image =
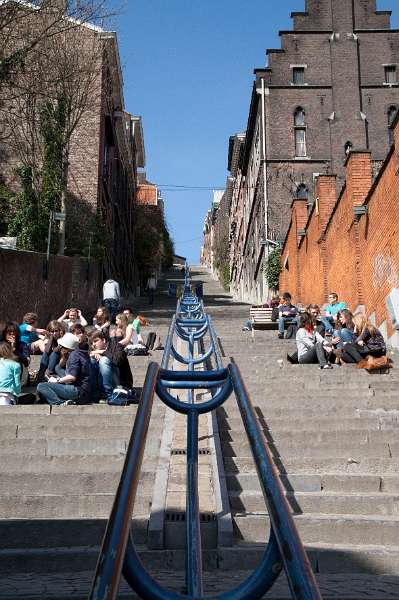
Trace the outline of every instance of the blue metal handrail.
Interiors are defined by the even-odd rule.
[[[269,539],[260,565],[244,582],[234,589],[215,597],[210,600],[254,600],[263,596],[273,585],[284,567],[293,599],[320,600],[321,596],[297,529],[262,429],[239,370],[234,360],[224,369],[211,317],[205,313],[203,302],[192,294],[189,271],[186,267],[184,288],[168,332],[161,367],[154,363],[149,365],[117,493],[105,534],[89,600],[112,600],[116,598],[121,571],[132,589],[144,600],[177,600],[184,599],[201,600],[203,596],[201,539],[198,482],[198,416],[211,411],[222,405],[234,390],[257,470],[271,524]],[[140,560],[130,533],[130,526],[155,391],[161,400],[172,409],[187,416],[187,479],[186,512],[187,541],[186,556],[186,575],[187,595],[182,595],[165,589],[149,575]],[[195,402],[194,389],[207,389],[211,396],[210,400]],[[187,343],[187,355],[183,356],[173,345],[174,335]],[[209,349],[195,356],[195,342],[201,350],[206,334],[209,339]],[[188,369],[175,371],[168,368],[172,357]],[[170,390],[186,390],[187,399],[183,400],[173,395]],[[206,368],[212,356],[216,369]],[[202,362],[204,371],[193,370]]]

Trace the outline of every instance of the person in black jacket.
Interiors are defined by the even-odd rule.
[[[109,402],[113,393],[114,388],[121,384],[127,387],[131,388],[133,383],[130,367],[125,351],[116,338],[107,339],[105,335],[99,331],[95,331],[90,338],[91,353],[90,351],[91,367],[92,400],[97,401],[104,395]]]
[[[368,356],[372,356],[377,358],[386,355],[386,346],[385,341],[380,331],[369,321],[365,315],[357,314],[353,317],[354,331],[357,336],[355,342],[344,344],[341,357],[344,362],[349,363],[358,363],[364,358]]]

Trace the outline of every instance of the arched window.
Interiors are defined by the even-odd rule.
[[[396,116],[398,111],[397,107],[393,105],[389,107],[387,115],[388,117],[389,138],[389,143],[391,146],[394,142],[394,130],[392,129],[392,125]]]
[[[305,124],[305,112],[303,108],[302,107],[298,107],[295,111],[294,116],[294,125],[297,126],[304,126]]]
[[[300,184],[297,188],[296,194],[296,198],[299,199],[308,199],[308,192],[307,188],[305,184]]]
[[[305,112],[302,107],[298,107],[295,111],[294,116],[294,127],[295,149],[295,157],[303,157],[307,156],[306,149],[306,133],[305,116]]]

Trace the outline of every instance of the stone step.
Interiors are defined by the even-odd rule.
[[[294,422],[291,415],[284,418],[280,418],[267,416],[267,419],[261,418],[259,420],[260,425],[266,430],[282,432],[285,431],[295,431],[312,432],[310,431],[324,432],[333,430],[338,431],[365,430],[369,431],[374,430],[379,430],[381,425],[379,417],[374,415],[370,416],[358,417],[352,414],[351,418],[345,417],[339,418],[335,414],[328,417],[313,417],[301,418],[301,414],[299,410]],[[239,431],[243,426],[242,419],[235,417],[230,418],[219,416],[218,423],[220,431]],[[391,426],[397,428],[396,422],[390,422]]]
[[[379,494],[381,492],[393,494],[399,493],[399,475],[372,475],[362,474],[360,475],[331,473],[321,474],[318,468],[318,473],[312,474],[307,473],[299,474],[298,473],[280,474],[280,479],[285,490],[299,492],[336,492],[360,494],[367,493]],[[232,474],[227,470],[229,465],[225,465],[226,469],[226,481],[229,490],[244,493],[261,492],[261,488],[257,474],[252,464],[252,473],[247,473],[251,468],[247,469],[245,473],[243,472]]]
[[[328,431],[320,431],[315,427],[314,429],[302,430],[295,430],[290,431],[287,429],[281,430],[277,428],[269,429],[263,429],[264,436],[269,445],[279,449],[281,445],[303,446],[307,448],[322,445],[331,445],[335,443],[340,445],[359,444],[378,444],[395,442],[398,438],[398,433],[397,428],[380,430],[371,430],[358,428],[350,430],[340,429]],[[236,442],[242,443],[246,438],[244,427],[239,430],[220,430],[220,438],[222,442],[232,442],[233,446]]]
[[[73,494],[97,494],[102,493],[115,494],[120,478],[120,471],[116,470],[111,472],[66,473],[62,471],[52,473],[50,478],[48,473],[38,474],[37,472],[34,477],[29,477],[29,474],[25,472],[7,473],[3,472],[0,481],[0,495],[41,496],[44,494],[63,494],[68,495]],[[154,471],[140,471],[141,492],[147,489],[147,494],[151,494],[155,476]]]
[[[399,517],[393,516],[335,515],[315,514],[293,516],[303,543],[309,545],[314,543],[335,544],[367,545],[371,541],[376,545],[389,547],[397,545],[399,530]],[[233,516],[234,525],[237,538],[248,542],[264,542],[268,539],[270,526],[268,515],[264,514],[238,514]]]
[[[1,550],[32,549],[56,549],[60,547],[87,546],[100,546],[108,519],[77,518],[73,519],[65,518],[33,518],[13,520],[15,519],[0,520]],[[133,536],[135,543],[145,544],[147,537],[148,516],[135,515],[131,524]]]
[[[270,391],[265,384],[255,392],[248,389],[250,398],[256,410],[261,412],[260,416],[267,417],[268,411],[279,410],[289,410],[301,408],[306,409],[318,410],[321,416],[325,408],[330,411],[333,406],[337,414],[340,414],[341,409],[345,410],[351,407],[353,411],[369,410],[390,411],[397,410],[398,404],[397,396],[391,395],[381,395],[377,396],[370,394],[362,394],[356,397],[346,396],[337,393],[336,397],[329,398],[324,396],[318,397],[308,392],[303,393],[299,390],[295,396],[285,394],[283,390],[279,393]],[[239,411],[237,401],[231,397],[223,406],[223,408],[229,416],[239,416]],[[264,389],[268,389],[267,394]]]
[[[293,513],[310,515],[315,513],[333,515],[343,514],[380,516],[396,516],[399,524],[399,497],[388,493],[381,492],[377,494],[367,493],[355,493],[349,494],[329,492],[304,492],[297,491],[286,493],[286,497]],[[229,495],[231,507],[235,514],[244,513],[243,514],[265,512],[265,501],[262,493],[254,491],[230,491]]]
[[[342,544],[329,544],[317,542],[313,542],[304,546],[317,577],[321,574],[333,573],[337,582],[342,574],[348,574],[348,582],[342,587],[338,587],[338,599],[346,598],[345,592],[352,582],[356,581],[356,576],[361,573],[370,573],[374,582],[378,582],[377,575],[399,575],[399,546],[388,547],[379,545],[364,544],[360,545]],[[263,543],[256,544],[241,542],[230,548],[223,549],[222,555],[219,559],[220,568],[227,571],[239,569],[245,556],[246,569],[256,569],[266,549]],[[369,581],[365,587],[358,587],[354,596],[349,596],[353,600],[358,600],[363,597],[363,589],[365,598],[371,592],[372,586]],[[380,587],[376,600],[385,600],[385,595],[380,595],[384,588]],[[397,590],[397,576],[393,582],[393,590]],[[325,589],[322,588],[323,598],[331,596],[325,596]]]
[[[81,493],[71,494],[55,494],[29,495],[9,494],[0,496],[0,519],[25,519],[29,518],[44,519],[56,519],[83,518],[102,519],[109,518],[116,490],[112,493],[97,493],[85,494]],[[143,495],[140,483],[139,485],[135,505],[134,513],[139,515],[148,514],[152,500],[152,491],[147,495]]]
[[[121,473],[125,457],[121,454],[108,456],[95,455],[69,456],[46,456],[34,455],[27,453],[27,455],[7,455],[7,460],[2,461],[1,472],[5,474],[19,473],[28,475],[33,474],[46,474],[53,476],[53,474],[66,473]],[[144,464],[148,465],[148,469],[155,469],[157,464],[157,458],[144,458]]]
[[[303,443],[291,444],[279,443],[278,448],[273,448],[273,453],[275,457],[279,457],[283,461],[287,458],[291,458],[298,456],[317,459],[322,458],[341,457],[347,459],[361,460],[365,457],[388,458],[399,456],[399,443],[390,444],[384,443],[367,443],[359,444],[347,442],[338,444],[326,445],[315,444],[311,446],[306,439]],[[251,452],[250,447],[248,442],[222,442],[222,451],[224,456],[228,456],[251,457]]]
[[[102,425],[98,426],[75,424],[77,425],[70,425],[60,421],[59,423],[50,423],[46,425],[0,425],[0,440],[16,439],[20,440],[27,439],[107,439],[123,439],[128,440],[132,432],[132,425]]]

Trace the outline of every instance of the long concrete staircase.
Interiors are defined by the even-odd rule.
[[[276,331],[257,331],[254,339],[241,329],[249,313],[248,305],[234,303],[204,269],[192,268],[192,279],[205,281],[205,304],[212,317],[226,365],[232,356],[240,368],[259,417],[297,523],[325,598],[382,600],[399,597],[399,372],[395,367],[389,375],[372,375],[349,366],[321,372],[316,366],[292,366],[285,361],[286,352],[292,348],[292,342],[277,339]],[[86,598],[102,535],[119,477],[136,407],[120,408],[98,405],[83,407],[2,407],[0,426],[0,596],[3,600],[49,598]],[[217,412],[218,434],[215,430],[213,444],[206,443],[207,429],[200,432],[204,449],[201,492],[207,499],[208,513],[203,525],[205,553],[205,589],[212,594],[230,589],[258,565],[268,537],[268,516],[235,400],[232,396]],[[165,519],[165,549],[153,550],[147,546],[147,527],[155,494],[154,484],[168,457],[159,458],[169,411],[156,400],[148,438],[138,496],[132,524],[135,542],[151,572],[170,588],[181,591],[184,586],[184,522]],[[231,547],[218,546],[218,519],[212,517],[214,487],[209,469],[209,453],[216,453],[224,469],[234,534]],[[183,439],[179,435],[170,441],[167,493],[176,499],[175,514],[183,511],[184,471]],[[175,303],[161,294],[153,308],[139,307],[164,337]],[[162,352],[149,357],[134,357],[132,364],[136,387],[142,385],[148,360],[160,360]],[[290,598],[284,576],[266,598]],[[120,598],[136,598],[122,583]],[[182,428],[177,421],[175,432]]]

